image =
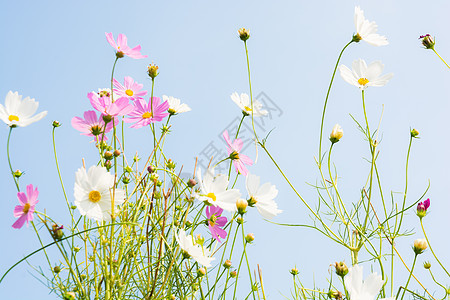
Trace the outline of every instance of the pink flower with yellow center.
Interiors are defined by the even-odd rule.
[[[26,221],[28,227],[28,223],[33,220],[33,214],[35,209],[35,205],[39,202],[37,198],[39,194],[37,187],[33,190],[33,185],[31,184],[26,187],[26,195],[22,192],[18,192],[17,196],[20,203],[20,205],[17,205],[14,210],[14,215],[17,219],[11,227],[18,229],[22,227]]]
[[[138,99],[134,101],[135,106],[135,110],[128,114],[129,118],[124,118],[123,121],[130,123],[137,122],[130,127],[134,128],[138,128],[143,127],[155,122],[159,122],[165,117],[170,114],[167,111],[169,107],[169,103],[166,101],[162,103],[158,97],[153,97],[148,104],[144,99]]]
[[[113,117],[126,115],[134,110],[134,106],[131,104],[129,104],[129,99],[125,97],[122,97],[112,102],[110,97],[105,96],[99,97],[97,93],[92,92],[87,95],[93,108],[105,115],[108,115]]]
[[[225,238],[227,234],[225,230],[220,227],[224,227],[227,221],[227,218],[221,216],[223,209],[217,206],[218,207],[211,206],[207,206],[206,209],[206,213],[208,226],[213,238],[220,242],[220,238]]]
[[[140,59],[148,57],[146,56],[148,55],[143,55],[140,53],[141,49],[141,46],[139,45],[133,48],[130,48],[127,44],[127,38],[124,34],[120,34],[118,35],[117,44],[113,37],[112,33],[105,33],[107,40],[111,46],[115,49],[116,49],[116,55],[119,59],[125,55],[135,59]]]
[[[135,100],[140,99],[147,94],[147,91],[141,91],[143,87],[143,84],[139,84],[134,81],[131,77],[127,76],[124,79],[124,85],[123,85],[115,79],[113,79],[113,83],[115,88],[114,93],[121,97],[126,97],[130,99],[131,100]]]
[[[253,162],[249,157],[245,155],[240,153],[241,150],[243,146],[243,141],[240,139],[235,139],[232,143],[231,141],[228,134],[228,133],[227,129],[223,134],[223,136],[227,144],[227,149],[229,157],[231,158],[235,167],[236,171],[237,172],[245,176],[247,175],[248,171],[245,165],[251,165],[254,163]]]
[[[102,114],[98,118],[95,111],[90,110],[84,112],[84,119],[79,117],[73,117],[71,123],[76,130],[80,131],[82,135],[92,136],[97,137],[100,141],[102,139],[102,135],[107,133],[111,131],[113,127],[113,122],[111,121],[105,125]],[[116,117],[114,124],[118,124],[118,120]],[[104,137],[103,135],[103,140],[107,140],[106,134]]]

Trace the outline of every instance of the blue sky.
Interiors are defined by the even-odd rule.
[[[148,58],[143,60],[123,59],[117,67],[116,79],[129,75],[149,89],[150,81],[146,75],[146,65],[153,62],[160,66],[155,95],[172,95],[189,104],[193,111],[174,120],[171,136],[166,145],[175,160],[192,172],[195,157],[210,143],[223,146],[219,136],[240,113],[230,98],[232,92],[249,92],[243,44],[237,37],[237,28],[250,28],[249,48],[254,94],[264,93],[280,110],[261,129],[261,133],[273,130],[268,142],[268,147],[302,195],[313,205],[318,197],[308,183],[314,183],[319,177],[314,161],[317,152],[321,111],[331,73],[340,50],[354,34],[353,14],[355,5],[360,5],[368,19],[377,22],[380,34],[388,36],[390,44],[384,47],[373,47],[363,42],[350,46],[340,62],[349,66],[354,59],[362,58],[369,62],[380,59],[385,65],[385,73],[394,72],[394,78],[383,88],[368,88],[366,95],[369,122],[376,128],[383,108],[379,165],[386,191],[392,190],[397,197],[404,189],[404,167],[410,127],[418,128],[421,138],[414,141],[410,163],[408,191],[411,203],[420,196],[430,180],[431,187],[427,196],[432,200],[432,218],[426,218],[429,237],[445,262],[450,260],[449,244],[445,231],[448,227],[450,165],[447,154],[450,144],[448,134],[449,88],[450,72],[431,51],[423,49],[417,37],[427,32],[436,37],[438,53],[450,60],[449,1],[439,0],[424,5],[422,1],[233,1],[229,2],[185,1],[162,2],[130,1],[63,2],[59,1],[7,1],[0,12],[0,37],[3,42],[0,51],[0,98],[10,90],[35,98],[48,113],[45,119],[31,126],[14,130],[11,147],[13,167],[26,171],[21,184],[32,183],[40,187],[40,209],[63,220],[66,212],[52,155],[51,140],[51,121],[58,120],[64,125],[57,130],[57,146],[65,184],[71,197],[75,173],[84,157],[89,165],[96,159],[89,138],[82,136],[70,126],[70,120],[90,108],[86,93],[107,86],[115,53],[105,39],[105,32],[126,33],[130,46],[140,44]],[[331,262],[351,259],[345,251],[313,231],[298,227],[282,227],[267,223],[254,211],[249,217],[249,229],[255,233],[256,241],[250,252],[253,265],[260,264],[269,299],[279,299],[290,294],[290,269],[296,265],[306,283],[323,282]],[[367,146],[349,114],[363,120],[360,92],[337,76],[331,94],[324,129],[327,136],[336,122],[344,128],[344,137],[333,152],[339,173],[341,187],[350,203],[357,197],[368,167],[363,158],[368,156]],[[13,263],[39,246],[31,228],[12,229],[14,207],[17,203],[16,193],[9,174],[6,158],[7,126],[0,126],[0,171],[2,196],[0,200],[0,233],[4,244],[0,249],[0,274]],[[260,152],[258,162],[250,171],[275,184],[280,191],[276,201],[284,212],[273,221],[282,223],[311,224],[308,213],[265,155]],[[33,277],[34,273],[26,263],[12,271],[0,286],[1,299],[57,299]],[[130,131],[130,148],[145,152],[150,145],[143,131]],[[423,237],[419,233],[399,241],[399,248],[410,263],[410,246],[414,239]],[[407,226],[415,231],[419,230],[418,218],[412,213],[406,217]],[[29,260],[34,265],[45,264],[41,256]],[[252,147],[247,147],[248,155],[254,158],[256,154]],[[421,271],[425,283],[430,279]],[[428,252],[422,259],[432,259]]]

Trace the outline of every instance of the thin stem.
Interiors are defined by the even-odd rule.
[[[450,67],[442,57],[438,54],[434,48],[432,48],[432,49],[436,55],[440,58],[445,65],[450,69]]]
[[[404,296],[409,283],[411,278],[411,276],[413,272],[416,261],[418,254],[415,254],[414,260],[413,262],[409,276],[404,289],[405,289],[402,295],[401,299],[403,299]]]
[[[406,172],[405,177],[405,188],[402,207],[402,212],[400,216],[400,218],[399,225],[397,230],[396,235],[399,233],[403,218],[405,205],[406,204],[406,200],[408,184],[408,173],[409,159],[412,142],[412,141],[413,138],[411,134],[407,154],[405,172]]]
[[[8,135],[7,144],[7,154],[8,162],[12,177],[15,184],[18,192],[20,192],[20,190],[18,182],[16,179],[16,177],[14,175],[14,171],[13,171],[10,159],[9,146],[11,133],[12,133],[13,126],[10,126],[10,130]]]
[[[434,257],[439,264],[442,268],[447,274],[450,278],[450,274],[443,265],[438,258],[434,252],[429,241],[424,228],[423,224],[423,220],[424,219],[420,218],[421,227],[423,232],[429,248],[431,251]]]
[[[335,74],[342,55],[345,50],[353,41],[352,39],[351,41],[347,43],[341,51],[340,53],[334,69],[333,72],[330,83],[328,88],[324,105],[322,114],[321,125],[319,143],[319,155],[318,160],[319,166],[321,165],[322,157],[321,151],[322,145],[323,126],[324,122],[325,115],[326,109],[327,104],[333,81],[334,81]]]

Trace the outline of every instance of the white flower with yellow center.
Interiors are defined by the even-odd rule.
[[[76,179],[74,189],[75,204],[79,210],[81,215],[86,216],[97,221],[111,221],[111,211],[112,199],[114,199],[114,205],[119,205],[123,203],[125,199],[125,194],[123,190],[119,189],[113,189],[114,183],[114,175],[110,174],[105,167],[97,166],[91,166],[87,172],[84,167],[79,169],[76,173]]]
[[[363,267],[356,264],[352,267],[349,268],[348,273],[344,278],[344,283],[347,290],[350,296],[350,300],[374,300],[379,293],[384,283],[381,276],[376,273],[372,273],[363,281]],[[394,300],[394,296],[390,298],[384,298],[379,300]]]
[[[194,242],[192,235],[187,235],[183,229],[180,229],[179,232],[175,236],[176,241],[177,241],[181,248],[185,253],[184,255],[187,257],[191,257],[199,263],[206,267],[210,267],[212,262],[215,258],[209,256],[211,255],[209,249],[198,244]]]
[[[269,182],[260,185],[260,177],[252,174],[248,174],[246,178],[246,187],[250,198],[249,203],[250,206],[256,206],[258,211],[263,217],[267,219],[271,219],[275,216],[282,212],[282,210],[279,210],[277,204],[273,199],[278,195],[278,191],[275,185],[273,185]]]
[[[22,100],[22,95],[20,95],[16,92],[9,91],[6,96],[5,103],[5,107],[0,103],[0,119],[5,122],[8,126],[13,127],[17,126],[24,127],[29,125],[42,119],[47,113],[47,111],[44,111],[33,116],[39,106],[39,102],[36,102],[35,99],[27,97]]]
[[[355,8],[354,20],[357,33],[356,34],[353,39],[359,43],[359,40],[363,40],[372,45],[377,46],[382,46],[388,44],[387,38],[376,33],[378,27],[375,22],[370,22],[369,20],[365,19],[363,9],[362,11],[358,5]]]
[[[393,73],[386,74],[382,76],[380,76],[385,66],[379,61],[371,62],[368,66],[365,61],[361,59],[357,59],[352,64],[352,71],[347,66],[343,65],[339,66],[340,75],[345,81],[353,85],[358,87],[362,90],[370,86],[379,87],[386,85],[389,80],[393,77]]]
[[[170,96],[162,95],[163,101],[167,101],[169,103],[169,107],[168,112],[172,115],[173,115],[185,112],[191,111],[191,109],[187,104],[183,103],[181,103],[180,99]]]
[[[212,168],[207,170],[203,178],[200,169],[198,169],[197,174],[198,181],[200,185],[200,192],[195,195],[196,198],[201,201],[205,201],[214,206],[217,206],[227,211],[232,212],[236,211],[236,201],[240,198],[241,194],[238,189],[233,189],[227,190],[228,184],[228,177],[223,174],[219,174],[216,176],[214,176],[214,169]]]
[[[252,113],[251,102],[249,97],[247,94],[243,93],[239,96],[238,92],[234,92],[231,96],[232,101],[236,103],[245,115],[251,115]],[[266,116],[268,113],[268,111],[262,109],[262,103],[257,100],[253,100],[253,116],[258,117],[262,116]]]

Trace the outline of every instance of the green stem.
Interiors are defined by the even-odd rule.
[[[402,207],[402,212],[400,216],[400,219],[396,235],[399,233],[403,218],[405,205],[406,204],[406,200],[408,184],[408,173],[409,159],[412,142],[413,137],[411,135],[407,153],[406,163],[406,167],[405,183],[405,188]]]
[[[319,167],[321,164],[322,156],[321,152],[322,142],[323,128],[325,115],[326,109],[327,104],[333,81],[334,81],[335,74],[337,70],[341,57],[346,48],[354,41],[352,39],[351,41],[347,43],[341,51],[335,66],[327,92],[325,101],[322,114],[321,125],[319,143],[319,158],[318,156]]]
[[[402,300],[404,296],[406,291],[412,275],[416,261],[418,254],[415,254],[414,260],[413,262],[409,276],[405,286],[404,291],[401,298]]]
[[[259,140],[255,130],[254,121],[253,101],[252,92],[251,78],[250,69],[249,58],[247,44],[245,40],[244,43],[246,55],[246,58],[248,74],[249,88],[250,97],[251,105],[251,112],[252,126],[255,137],[255,139],[259,144]]]
[[[7,144],[7,154],[8,162],[12,177],[15,184],[18,192],[20,192],[20,190],[18,182],[16,179],[16,177],[14,175],[14,171],[13,171],[10,159],[9,146],[11,133],[12,133],[13,126],[10,126],[10,130],[8,135]]]
[[[434,257],[439,264],[449,277],[450,277],[450,274],[443,265],[438,258],[434,252],[429,241],[424,228],[423,224],[423,220],[424,219],[420,218],[421,227],[424,234],[424,236],[427,242],[428,246],[432,253]]]
[[[432,49],[436,55],[440,58],[445,65],[450,69],[450,67],[442,57],[438,54],[434,48],[432,48]]]

